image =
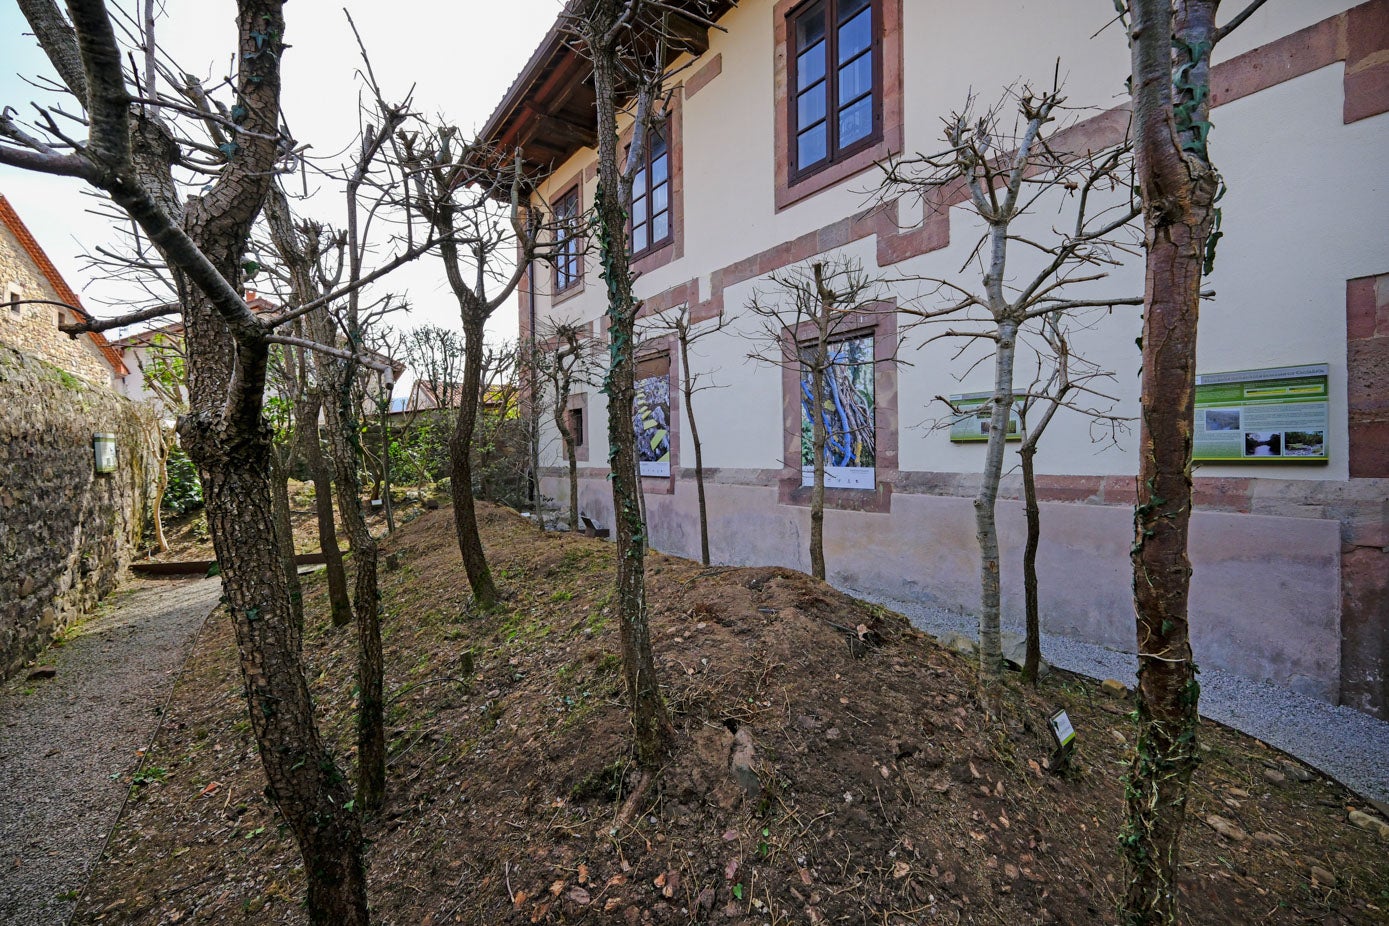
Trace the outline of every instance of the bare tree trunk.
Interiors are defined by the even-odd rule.
[[[826,580],[826,569],[823,538],[825,490],[825,459],[826,429],[824,421],[825,368],[823,363],[817,363],[811,372],[813,480],[810,507],[810,528],[809,551],[812,577],[822,581]],[[823,335],[817,351],[819,356],[824,357],[827,351]]]
[[[168,487],[168,462],[175,436],[173,432],[166,432],[162,424],[156,421],[159,438],[156,481],[152,513],[156,544],[161,553],[167,553],[169,549],[163,526],[162,503]]]
[[[619,168],[617,127],[619,47],[614,25],[620,17],[612,0],[599,0],[598,9],[589,11],[591,33],[612,38],[591,47],[596,100],[599,161],[599,186],[595,204],[601,258],[608,292],[608,317],[610,321],[610,362],[603,387],[608,399],[609,456],[615,516],[614,532],[618,559],[617,598],[625,680],[634,729],[636,759],[644,769],[655,769],[667,753],[673,732],[656,676],[646,608],[644,564],[646,545],[645,527],[640,508],[640,488],[632,416],[635,394],[635,321],[637,306],[633,295],[623,190],[627,190]],[[638,109],[639,117],[649,110],[649,98]],[[644,139],[638,138],[632,146],[638,150]],[[639,136],[646,128],[638,118]]]
[[[383,493],[382,497],[388,532],[394,532],[396,527],[394,518],[390,470],[390,431],[388,423],[388,416],[393,384],[384,387],[379,409],[379,425],[381,449]]]
[[[352,607],[348,592],[343,556],[337,542],[333,503],[333,484],[331,472],[322,452],[319,421],[322,404],[321,397],[315,388],[311,388],[298,406],[296,417],[299,423],[300,451],[308,468],[314,485],[316,516],[320,548],[325,560],[332,626],[345,626],[352,621]]]
[[[481,378],[484,361],[483,326],[481,322],[464,318],[465,336],[463,382],[455,430],[450,441],[451,467],[451,491],[454,503],[455,528],[466,573],[478,607],[486,612],[497,606],[499,596],[486,559],[479,532],[473,490],[471,448],[481,397]]]
[[[357,798],[364,813],[380,808],[385,793],[384,675],[380,628],[378,579],[378,548],[362,512],[357,421],[353,409],[350,371],[344,370],[341,362],[319,358],[321,375],[334,398],[326,422],[340,513],[352,547],[354,572],[353,602],[358,634]],[[322,318],[321,325],[331,331],[332,325]]]
[[[707,567],[710,563],[710,552],[707,510],[702,453],[702,446],[699,435],[693,405],[694,382],[690,373],[688,339],[688,329],[682,329],[685,335],[680,338],[681,364],[685,409],[695,460],[695,477],[697,494],[701,545],[701,563]]]
[[[1035,446],[1025,445],[1020,451],[1027,531],[1023,560],[1025,611],[1025,659],[1021,674],[1024,682],[1037,685],[1041,659],[1038,584],[1036,561],[1041,529],[1034,468]]]
[[[293,831],[305,861],[310,921],[318,926],[367,926],[366,875],[361,863],[362,841],[357,816],[345,809],[353,794],[321,743],[313,714],[313,705],[300,664],[273,517],[268,435],[263,433],[240,444],[236,453],[222,453],[210,440],[186,439],[184,444],[200,463],[209,521],[241,656],[240,664],[253,729],[271,793]],[[191,437],[191,423],[183,431]]]
[[[287,482],[288,478],[284,449],[272,444],[271,461],[272,509],[282,565],[293,613],[292,625],[297,649],[302,645],[304,618],[302,600],[302,589],[298,576]]]
[[[558,352],[555,359],[554,382],[556,392],[553,418],[563,443],[568,470],[569,500],[568,526],[571,532],[577,532],[579,528],[578,485],[576,447],[576,437],[571,432],[567,406],[570,393],[569,382],[561,365],[563,359]]]
[[[1013,403],[1013,370],[1018,326],[1016,322],[1006,321],[999,324],[996,352],[995,381],[986,457],[979,493],[975,500],[977,536],[981,558],[980,673],[984,680],[1002,673],[1000,585],[1000,559],[996,522],[996,505],[1008,426]]]
[[[1207,153],[1210,53],[1215,37],[1216,0],[1133,0],[1131,37],[1136,165],[1143,198],[1147,250],[1145,292],[1139,476],[1132,554],[1139,662],[1135,753],[1127,784],[1128,821],[1121,842],[1129,871],[1123,918],[1131,926],[1176,923],[1178,916],[1178,851],[1190,782],[1197,763],[1198,688],[1189,637],[1188,599],[1191,568],[1187,553],[1190,510],[1195,361],[1199,297],[1219,180]]]

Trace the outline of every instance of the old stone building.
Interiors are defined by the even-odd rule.
[[[4,304],[0,308],[0,342],[94,384],[115,387],[130,373],[120,355],[99,332],[73,338],[59,331],[59,325],[89,317],[77,297],[25,225],[7,198],[0,194],[0,293]]]

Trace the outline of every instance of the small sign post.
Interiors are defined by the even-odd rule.
[[[1051,764],[1054,771],[1063,771],[1069,767],[1071,756],[1073,752],[1076,734],[1069,717],[1064,709],[1059,709],[1048,717],[1048,727],[1052,734],[1057,745]]]

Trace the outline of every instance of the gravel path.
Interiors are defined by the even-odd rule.
[[[1389,724],[1347,707],[1338,707],[1271,684],[1204,667],[1199,675],[1201,685],[1200,714],[1252,736],[1302,760],[1366,798],[1389,804]],[[1044,633],[1041,641],[1043,657],[1054,666],[1096,679],[1113,678],[1132,686],[1138,669],[1135,655]],[[977,622],[973,617],[846,588],[846,592],[900,612],[918,627],[937,636],[953,630],[977,640]],[[1020,634],[1022,628],[1004,628]]]
[[[68,644],[44,654],[42,663],[58,668],[54,679],[27,681],[23,671],[0,688],[0,922],[9,926],[53,926],[69,920],[76,897],[118,814],[129,786],[126,780],[158,725],[158,716],[199,628],[220,598],[219,579],[171,582],[134,581],[105,601]]]

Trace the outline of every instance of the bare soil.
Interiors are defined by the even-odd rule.
[[[777,568],[710,568],[659,554],[649,558],[651,621],[664,690],[679,729],[678,745],[651,788],[634,799],[612,598],[612,545],[566,534],[542,534],[512,511],[483,506],[484,541],[506,599],[502,613],[478,616],[469,606],[449,510],[423,512],[386,543],[402,565],[382,573],[391,750],[388,805],[368,822],[372,905],[381,924],[680,923],[783,924],[1112,923],[1124,874],[1117,849],[1131,724],[1128,705],[1087,680],[1056,670],[1033,692],[1010,678],[1002,690],[1004,721],[988,722],[976,699],[973,666],[891,612],[856,601],[807,576]],[[142,779],[79,907],[76,923],[303,924],[303,878],[292,840],[268,801],[248,723],[229,625],[218,613],[176,691],[148,763],[167,773]],[[1373,924],[1389,918],[1389,844],[1346,821],[1349,808],[1367,809],[1353,794],[1257,741],[1208,722],[1183,845],[1182,895],[1189,923]],[[352,635],[330,630],[321,574],[305,583],[310,630],[305,648],[322,727],[344,766],[351,762]],[[1045,718],[1058,707],[1068,711],[1080,742],[1069,771],[1056,768]]]

